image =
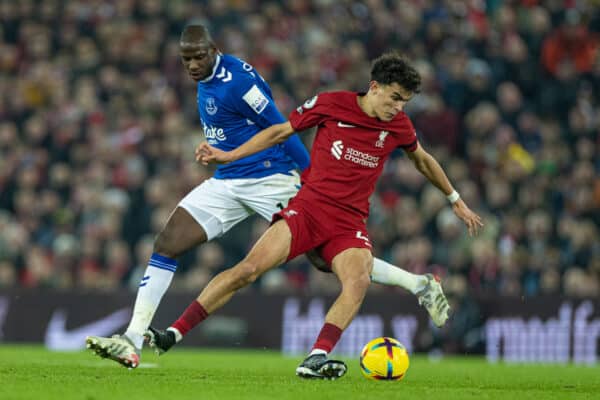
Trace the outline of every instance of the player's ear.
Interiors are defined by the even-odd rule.
[[[369,91],[371,91],[373,93],[377,93],[378,90],[380,86],[378,82],[374,80],[371,80],[369,84]]]

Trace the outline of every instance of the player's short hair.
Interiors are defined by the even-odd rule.
[[[393,51],[385,53],[373,61],[371,72],[371,80],[375,81],[381,84],[388,85],[394,83],[398,83],[401,87],[414,93],[420,92],[421,79],[420,75],[414,67],[410,65],[407,59],[398,52]]]
[[[201,24],[188,24],[183,30],[180,37],[180,42],[194,42],[198,40],[203,39],[209,43],[214,44],[212,37],[207,27]]]

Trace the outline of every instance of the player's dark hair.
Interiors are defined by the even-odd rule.
[[[403,88],[411,92],[416,93],[420,92],[421,78],[417,71],[400,53],[394,52],[388,52],[375,59],[372,64],[371,75],[371,80],[375,81],[381,84],[388,85],[393,83],[397,83]]]
[[[180,37],[180,42],[195,42],[199,40],[205,40],[209,43],[213,44],[214,42],[210,33],[208,29],[204,25],[198,24],[190,24],[184,28]]]

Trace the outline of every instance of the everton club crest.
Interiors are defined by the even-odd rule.
[[[218,109],[218,108],[213,97],[210,97],[206,99],[206,110],[209,115],[215,115]]]

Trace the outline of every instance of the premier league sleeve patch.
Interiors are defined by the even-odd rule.
[[[253,85],[242,97],[245,102],[256,112],[254,113],[260,114],[266,108],[269,103],[269,100],[261,91],[256,85]]]

